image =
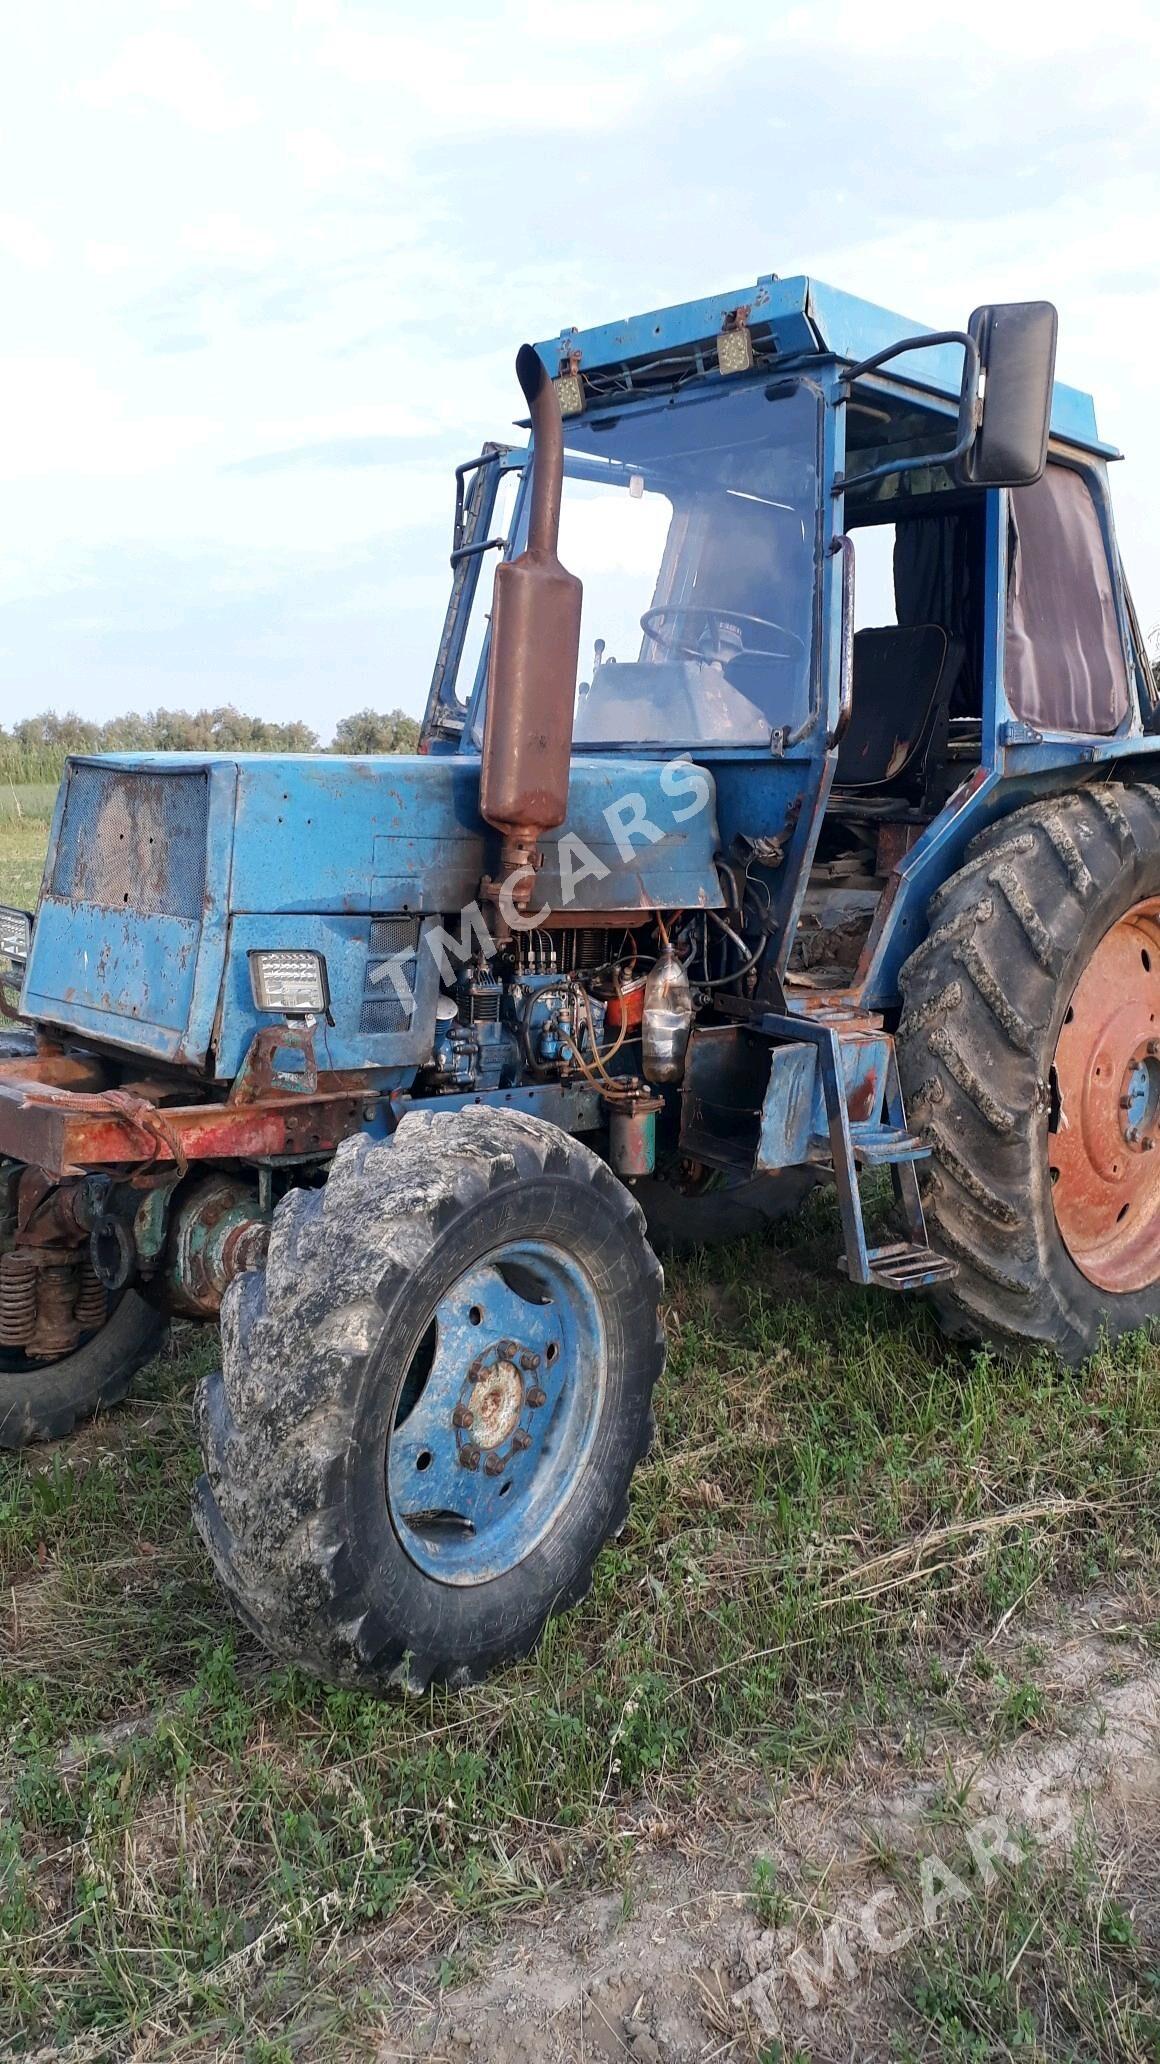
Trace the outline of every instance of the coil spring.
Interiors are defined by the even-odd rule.
[[[104,1325],[107,1315],[107,1293],[105,1287],[96,1274],[90,1259],[86,1256],[81,1262],[79,1276],[79,1286],[74,1307],[75,1318],[83,1332],[95,1331]]]
[[[18,1254],[10,1252],[0,1256],[0,1346],[21,1347],[33,1337],[37,1319],[37,1295],[36,1272],[34,1266]]]

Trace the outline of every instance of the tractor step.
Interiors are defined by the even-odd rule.
[[[867,1250],[868,1275],[870,1283],[896,1291],[920,1290],[954,1278],[957,1273],[956,1263],[926,1247],[900,1242]],[[839,1266],[848,1273],[847,1259],[844,1255]]]
[[[861,1165],[873,1167],[912,1163],[928,1158],[931,1150],[918,1136],[904,1128],[870,1122],[856,1122],[849,1125],[850,1143],[856,1159]]]
[[[901,1292],[925,1289],[956,1276],[955,1264],[929,1247],[916,1164],[927,1159],[930,1150],[907,1122],[893,1040],[874,1025],[851,1028],[845,1019],[769,1012],[761,1017],[761,1030],[799,1051],[806,1044],[813,1048],[824,1108],[825,1134],[814,1117],[810,1158],[831,1167],[836,1185],[845,1251],[839,1265],[852,1282]],[[895,1198],[908,1239],[874,1248],[868,1242],[859,1181],[861,1169],[889,1168]],[[850,1116],[853,1089],[858,1089],[858,1118]]]

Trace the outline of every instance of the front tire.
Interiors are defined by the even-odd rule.
[[[222,1311],[223,1368],[200,1387],[197,1410],[206,1468],[195,1495],[195,1519],[221,1580],[245,1620],[268,1647],[326,1679],[371,1690],[469,1682],[532,1648],[548,1619],[584,1596],[600,1546],[624,1524],[630,1478],[649,1440],[651,1395],[665,1355],[658,1307],[664,1283],[633,1198],[589,1149],[537,1118],[477,1106],[458,1114],[409,1113],[387,1143],[360,1137],[341,1146],[324,1189],[294,1192],[278,1207],[265,1271],[242,1276],[228,1292]]]
[[[922,1184],[931,1245],[958,1262],[958,1278],[935,1300],[950,1331],[1043,1344],[1075,1363],[1093,1351],[1102,1332],[1113,1338],[1160,1317],[1160,1054],[1160,903],[1160,790],[1150,785],[1108,783],[1026,806],[972,842],[964,865],[931,900],[931,932],[900,972],[904,1008],[898,1034],[899,1066],[909,1114],[933,1150]]]

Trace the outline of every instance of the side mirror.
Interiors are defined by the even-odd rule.
[[[977,373],[967,352],[958,422],[960,445],[975,431],[956,463],[956,477],[962,485],[1013,488],[1033,485],[1045,470],[1050,421],[1058,324],[1057,310],[1050,302],[1041,301],[985,306],[973,311],[967,329],[978,350]]]

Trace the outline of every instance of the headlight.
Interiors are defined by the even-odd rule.
[[[31,940],[32,920],[29,913],[0,906],[0,957],[6,957],[14,963],[24,963],[28,958]]]
[[[258,1011],[295,1015],[324,1012],[327,1007],[327,984],[324,958],[314,952],[302,950],[254,950],[249,953],[249,960],[253,1000]]]

